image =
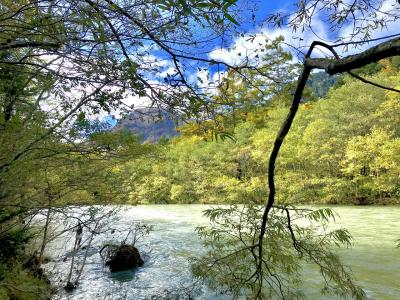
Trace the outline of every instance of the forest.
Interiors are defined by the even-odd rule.
[[[382,204],[399,204],[399,182],[398,175],[400,171],[399,134],[399,94],[364,84],[347,76],[338,79],[323,98],[319,98],[313,94],[311,87],[301,106],[293,128],[286,140],[277,167],[278,202],[292,204]],[[132,203],[204,203],[243,203],[244,200],[261,204],[268,192],[266,178],[268,158],[265,154],[270,152],[275,134],[287,113],[290,87],[274,95],[266,103],[262,103],[255,90],[242,83],[234,86],[227,101],[240,101],[240,103],[226,102],[229,108],[215,120],[201,123],[191,122],[178,128],[180,136],[168,141],[161,141],[157,144],[154,158],[143,157],[124,166],[125,171],[135,169],[130,185],[132,192],[128,201]],[[371,80],[394,87],[399,81],[399,58],[379,62],[379,71],[368,69],[363,70]],[[217,129],[231,135],[222,139],[212,135]],[[230,105],[235,107],[233,113]]]
[[[393,274],[399,263],[400,233],[395,225],[400,202],[400,40],[399,34],[400,4],[396,1],[330,1],[326,0],[288,1],[285,8],[253,1],[137,0],[1,0],[0,5],[0,299],[84,299],[138,299],[396,299],[400,295]],[[382,266],[392,266],[371,284],[365,275],[375,269],[366,263],[353,273],[350,256],[357,253],[385,253]],[[168,126],[175,122],[174,134],[156,139],[146,139],[144,131],[150,112],[156,111],[160,119],[171,116]],[[360,227],[377,226],[370,230],[373,236],[353,234],[352,229],[339,226],[337,207],[349,224],[360,223]],[[139,117],[135,132],[120,126],[124,118]],[[356,215],[363,207],[374,212],[371,221]],[[362,238],[380,241],[383,248],[372,249]],[[319,32],[323,26],[331,35]]]

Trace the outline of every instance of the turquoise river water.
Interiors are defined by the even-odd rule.
[[[87,262],[83,271],[79,286],[74,292],[67,294],[61,290],[54,299],[163,299],[173,299],[176,291],[183,295],[192,284],[189,257],[201,254],[204,250],[194,230],[196,226],[207,224],[208,220],[201,215],[206,206],[202,205],[149,205],[145,206],[131,206],[119,212],[114,225],[117,227],[136,220],[154,226],[154,230],[141,243],[141,250],[145,255],[145,265],[135,270],[111,274],[102,262],[99,253],[103,236],[92,242],[93,247],[88,251]],[[400,248],[396,248],[396,240],[400,238],[400,207],[333,207],[340,216],[332,226],[339,226],[347,228],[355,239],[354,248],[338,250],[344,262],[351,267],[358,284],[363,287],[370,299],[387,300],[391,299],[396,300],[400,299]],[[306,299],[336,299],[332,297],[323,297],[318,293],[321,283],[314,270],[305,270],[304,275]],[[55,282],[62,280],[68,270],[70,260],[54,260],[45,267]],[[50,255],[56,256],[70,248],[72,241],[64,238],[53,243]],[[229,299],[200,286],[194,299]],[[83,250],[78,256],[82,256]]]

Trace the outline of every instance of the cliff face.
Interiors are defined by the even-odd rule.
[[[136,110],[130,113],[117,122],[116,128],[122,128],[136,133],[141,136],[143,141],[147,141],[154,142],[158,141],[161,137],[170,138],[178,134],[176,130],[177,122],[170,113],[164,111],[160,111],[156,108],[145,108]]]

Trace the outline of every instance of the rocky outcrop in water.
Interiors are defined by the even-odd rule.
[[[132,269],[136,267],[142,266],[144,263],[143,259],[142,259],[138,250],[135,246],[126,244],[120,245],[111,245],[107,246],[106,255],[106,261],[105,265],[109,267],[111,272],[115,272],[127,270]]]

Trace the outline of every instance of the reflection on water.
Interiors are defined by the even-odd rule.
[[[160,298],[172,299],[177,291],[182,294],[189,294],[194,290],[197,299],[225,299],[220,295],[216,295],[203,286],[192,286],[189,257],[201,254],[204,250],[194,230],[196,226],[207,224],[207,220],[202,215],[202,211],[207,207],[200,205],[151,205],[147,206],[133,206],[121,212],[118,218],[117,227],[133,221],[140,221],[150,225],[154,225],[154,229],[140,246],[140,250],[146,254],[144,266],[135,270],[120,272],[112,274],[103,266],[98,252],[102,241],[97,240],[90,252],[80,284],[72,294],[61,293],[54,298],[71,299],[148,299],[156,295]],[[347,228],[356,240],[353,249],[340,249],[339,252],[345,263],[351,266],[354,274],[359,283],[366,291],[370,299],[400,299],[400,249],[395,248],[395,240],[400,239],[400,207],[334,207],[340,216],[332,226],[339,226]],[[320,280],[314,268],[308,268],[304,273],[306,283],[304,288],[307,299],[335,299],[331,296],[324,298],[319,294]],[[57,270],[65,273],[69,265],[69,260],[47,264],[47,270]],[[71,242],[62,244],[59,240],[57,245],[63,244],[64,249],[68,248]]]

